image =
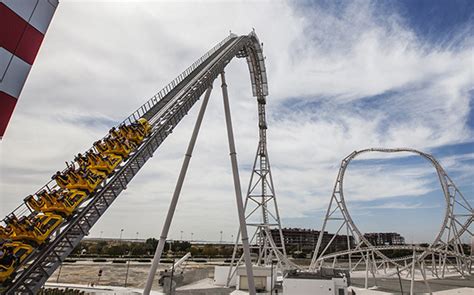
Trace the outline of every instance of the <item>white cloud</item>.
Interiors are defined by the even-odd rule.
[[[120,121],[232,30],[240,34],[249,32],[253,26],[264,44],[270,91],[268,101],[269,149],[281,214],[284,218],[304,217],[311,212],[324,210],[332,189],[341,159],[354,150],[374,146],[408,146],[423,149],[472,140],[472,131],[466,125],[469,108],[469,90],[473,88],[472,56],[468,48],[457,49],[432,47],[421,42],[396,14],[390,14],[382,21],[374,15],[373,7],[367,1],[357,2],[338,12],[323,9],[301,10],[286,2],[172,3],[95,3],[62,1],[26,85],[4,140],[0,146],[0,213],[6,214],[26,195],[33,192],[78,152],[84,150],[109,130],[107,124],[88,125],[89,118],[98,118],[101,122]],[[216,83],[172,228],[172,237],[179,238],[179,231],[194,232],[197,239],[218,239],[221,228],[229,236],[238,228],[220,93],[220,83]],[[129,235],[158,236],[197,111],[196,106],[163,145],[92,231],[94,235],[103,230],[105,236],[119,235],[117,228],[125,228]],[[247,67],[242,60],[231,62],[227,70],[239,161],[243,166],[251,165],[257,144],[256,100],[251,97]],[[368,173],[360,170],[352,177],[353,189],[346,192],[358,200],[376,199],[404,195],[421,195],[431,190],[431,182],[425,178],[432,170],[412,170],[376,177],[376,188],[366,185]],[[353,105],[365,96],[387,95],[372,99],[366,108]],[[288,98],[299,98],[303,103],[301,109],[283,108],[292,102]],[[242,183],[245,188],[250,172],[241,169]],[[382,106],[376,107],[371,103],[384,100]],[[319,224],[301,224],[316,228]],[[321,104],[313,108],[308,103]]]
[[[440,206],[428,206],[424,205],[420,202],[413,203],[395,202],[388,202],[380,205],[368,206],[363,207],[358,207],[355,209],[406,209],[408,210],[424,208],[422,209],[432,208],[436,208]]]

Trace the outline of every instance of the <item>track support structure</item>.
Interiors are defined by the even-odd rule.
[[[280,217],[267,147],[266,97],[264,92],[257,93],[258,111],[259,139],[245,201],[244,203],[245,221],[247,228],[251,231],[250,250],[258,256],[256,263],[258,265],[271,267],[276,260],[277,268],[282,271],[299,268],[299,267],[287,259],[284,238],[282,231]],[[236,257],[239,246],[242,225],[238,230],[235,241],[234,248],[227,278],[226,285],[229,286],[231,282],[243,260],[243,255],[238,258]],[[257,55],[258,60],[252,60],[251,56],[247,56],[250,64],[254,64],[263,65],[263,55]]]
[[[431,155],[414,149],[404,148],[370,148],[359,151],[355,151],[342,160],[341,165],[317,243],[309,270],[314,271],[322,267],[327,260],[331,260],[337,257],[348,257],[350,272],[357,270],[357,266],[364,260],[366,265],[366,288],[367,286],[367,268],[371,260],[375,267],[372,267],[374,274],[378,272],[377,263],[384,266],[384,276],[388,277],[397,275],[401,278],[401,273],[406,272],[413,282],[417,264],[429,291],[426,274],[427,267],[426,260],[431,260],[430,266],[433,277],[444,278],[445,272],[457,273],[463,277],[471,275],[470,271],[473,263],[472,258],[465,254],[462,244],[462,240],[470,240],[474,237],[472,225],[474,220],[474,211],[468,199],[466,199],[436,159]],[[446,205],[444,217],[439,231],[431,244],[427,248],[415,245],[388,245],[380,246],[372,245],[364,236],[355,224],[346,205],[343,189],[344,176],[347,168],[351,161],[360,154],[369,152],[386,153],[412,153],[425,159],[435,168],[440,184]],[[333,253],[328,253],[329,248],[334,239],[341,231],[347,233],[348,242],[346,250]],[[389,258],[382,251],[413,249],[413,255],[399,258]],[[323,234],[330,224],[337,229],[332,239],[323,246]],[[353,265],[354,254],[363,257]],[[351,235],[354,239],[354,245],[348,241]],[[372,258],[367,254],[371,252]],[[363,253],[367,253],[366,258]]]
[[[268,93],[268,86],[262,44],[253,30],[250,34],[239,36],[232,33],[213,47],[141,106],[117,126],[124,124],[131,124],[141,118],[145,119],[152,125],[152,132],[137,149],[131,153],[129,158],[118,167],[108,181],[102,183],[76,211],[73,217],[60,225],[50,237],[49,242],[41,249],[31,255],[17,268],[15,277],[12,283],[2,290],[5,294],[36,294],[48,279],[85,236],[89,234],[90,230],[132,180],[139,171],[177,126],[203,94],[208,90],[214,80],[218,77],[233,58],[245,58],[249,69],[252,93],[259,103],[259,117],[265,117],[264,109],[260,107]],[[22,204],[10,213],[18,218],[33,213],[26,204]],[[49,192],[57,188],[56,181],[52,180],[39,189],[36,193],[45,190]],[[92,147],[89,151],[96,151]]]
[[[188,145],[177,182],[174,192],[163,227],[160,237],[158,245],[156,249],[150,270],[148,275],[143,294],[147,295],[150,294],[154,279],[167,238],[169,230],[177,205],[183,184],[192,155],[202,122],[212,89],[212,84],[206,92],[200,109],[198,114],[190,141]]]
[[[242,199],[241,185],[238,168],[236,148],[235,147],[235,143],[231,118],[230,107],[224,70],[221,74],[222,88],[224,107],[229,147],[233,176],[235,194],[238,212],[239,222],[241,230],[243,252],[246,268],[248,282],[249,294],[254,295],[256,294],[251,257],[250,254],[249,241],[246,224],[244,207]]]

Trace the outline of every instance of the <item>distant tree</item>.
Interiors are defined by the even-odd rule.
[[[87,245],[87,252],[90,254],[99,255],[104,254],[105,249],[107,245],[107,242],[105,241],[97,241],[99,242],[94,242]]]
[[[226,246],[221,246],[219,249],[219,255],[225,257],[230,257],[232,255],[233,251],[233,245],[232,247]]]
[[[461,246],[464,252],[464,254],[470,256],[471,254],[471,245],[467,244],[462,244]]]
[[[173,252],[189,252],[191,247],[191,246],[190,242],[184,241],[174,241],[173,243],[172,241],[171,247]]]
[[[197,256],[202,255],[202,249],[194,246],[192,246],[191,245],[190,250],[192,256]]]
[[[126,254],[127,250],[126,246],[124,245],[112,245],[106,248],[106,254],[112,256],[121,256]]]
[[[82,242],[80,242],[79,245],[76,246],[72,252],[71,255],[80,255],[81,253],[82,246]]]
[[[158,240],[154,238],[149,238],[145,241],[145,245],[146,245],[148,250],[154,252],[158,244]]]
[[[291,245],[293,246],[287,246],[286,249],[287,253],[291,254],[292,253],[298,250],[298,247],[295,245]]]
[[[105,249],[107,245],[107,242],[105,241],[99,241],[97,244],[98,252],[99,250],[98,254],[102,254]]]
[[[215,257],[218,253],[218,249],[215,247],[211,245],[205,245],[203,249],[202,254],[209,257]]]
[[[133,243],[131,247],[131,255],[136,256],[141,256],[147,254],[147,245],[142,243]]]
[[[295,258],[306,258],[306,254],[304,252],[300,251],[296,251],[292,253],[292,257]]]

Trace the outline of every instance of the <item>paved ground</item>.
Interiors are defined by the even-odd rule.
[[[80,263],[66,263],[51,276],[48,282],[57,283],[67,283],[88,285],[92,283],[95,285],[124,286],[127,277],[127,287],[143,288],[150,268],[150,263],[142,263],[134,262],[130,263],[128,270],[128,279],[127,276],[127,264],[82,262]],[[185,269],[185,274],[183,284],[187,284],[209,277],[209,272],[213,270],[212,266],[193,263],[189,263]],[[153,290],[161,290],[158,284],[159,275],[156,274]],[[160,265],[158,272],[171,266],[170,265]],[[102,276],[98,276],[99,270],[102,270]]]
[[[127,270],[127,264],[83,262],[77,262],[75,263],[66,263],[51,276],[48,282],[83,284],[87,285],[91,283],[103,285],[116,286],[124,286]],[[456,289],[465,287],[472,288],[472,294],[474,294],[474,277],[463,279],[459,277],[451,277],[443,279],[433,279],[428,282],[432,292],[446,291],[443,294],[456,294]],[[133,262],[129,264],[127,286],[140,289],[144,287],[150,264],[146,263]],[[184,279],[183,284],[188,284],[213,276],[213,265],[194,263],[190,262],[185,268]],[[401,294],[400,289],[400,284],[398,278],[384,279],[377,279],[377,290],[387,292],[393,294]],[[198,295],[205,294],[226,295],[230,293],[228,289],[222,288],[211,288],[213,289],[189,290],[182,290],[176,293],[181,295],[194,294]],[[415,292],[418,294],[427,293],[428,289],[422,281],[415,281]],[[351,277],[352,286],[364,288],[364,277]],[[402,283],[403,290],[406,295],[410,291],[410,280],[404,279]],[[153,290],[162,291],[157,282],[159,275],[157,275]],[[159,270],[163,270],[171,265],[160,265]],[[369,286],[373,286],[373,279],[369,279]],[[99,280],[98,274],[100,269],[102,270],[102,275]]]
[[[474,278],[463,279],[459,277],[452,277],[450,278],[429,280],[429,286],[432,292],[455,290],[456,289],[466,287],[472,288],[472,294],[474,294]],[[388,292],[394,294],[401,294],[400,287],[400,283],[398,279],[377,279],[377,290]],[[416,293],[420,294],[429,292],[424,282],[420,281],[415,281],[414,289]],[[351,282],[353,286],[359,287],[363,288],[365,281],[363,278],[351,278]],[[409,293],[411,281],[407,280],[402,280],[402,287],[405,294]],[[369,281],[369,286],[373,286],[373,279]]]

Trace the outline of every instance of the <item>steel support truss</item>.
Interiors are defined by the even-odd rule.
[[[93,226],[130,182],[165,139],[171,134],[173,130],[201,96],[234,57],[247,57],[253,92],[259,103],[267,94],[266,74],[262,59],[260,64],[253,64],[251,60],[258,60],[262,55],[261,45],[255,33],[251,31],[249,35],[239,36],[232,34],[218,44],[188,68],[156,95],[151,98],[127,118],[123,122],[130,123],[142,117],[146,118],[153,126],[152,133],[128,159],[117,168],[113,175],[102,183],[100,187],[94,194],[78,211],[72,218],[62,225],[43,248],[34,253],[26,265],[20,269],[12,284],[2,291],[6,294],[36,294],[46,281],[87,234]],[[54,189],[54,183],[49,183],[42,188],[48,190]],[[18,207],[16,211],[20,211],[26,209]]]
[[[473,235],[472,225],[474,218],[474,213],[470,204],[458,189],[439,163],[433,156],[414,149],[402,148],[395,149],[371,148],[353,152],[342,161],[323,223],[309,270],[313,271],[322,267],[324,263],[331,262],[334,268],[338,258],[348,259],[349,271],[355,271],[359,265],[366,265],[366,287],[370,270],[376,284],[375,277],[383,269],[383,276],[405,275],[413,280],[417,267],[427,284],[426,274],[429,270],[434,277],[444,278],[446,272],[455,272],[464,277],[470,275],[473,261],[472,257],[465,254],[462,245],[462,238],[472,239]],[[429,247],[422,247],[409,245],[375,246],[368,241],[357,227],[350,215],[346,205],[343,190],[344,175],[350,162],[360,154],[370,152],[395,153],[404,152],[413,153],[429,161],[435,169],[445,198],[446,209],[440,230]],[[340,232],[347,235],[347,250],[327,254],[327,250]],[[413,255],[396,259],[389,258],[382,252],[396,249],[413,250]],[[330,223],[336,227],[337,231],[329,242],[323,247],[322,243],[324,232]],[[355,247],[350,241],[350,236],[354,237]]]
[[[265,111],[266,100],[257,96],[258,103],[259,125],[259,140],[248,187],[244,206],[245,210],[245,223],[248,228],[253,228],[253,234],[250,240],[250,247],[253,253],[258,255],[256,262],[257,265],[271,266],[273,260],[277,260],[277,266],[281,271],[291,269],[300,268],[287,259],[280,218],[269,158],[267,147],[267,135],[266,137],[267,125]],[[237,258],[241,233],[241,228],[239,227],[236,238],[227,280],[228,287],[244,257],[243,255]],[[254,64],[259,68],[264,66],[263,59],[263,55],[258,54],[247,55],[248,64]],[[273,238],[272,231],[276,231],[278,238],[277,242]],[[251,81],[260,85],[261,81]],[[258,58],[256,61],[254,57]]]

